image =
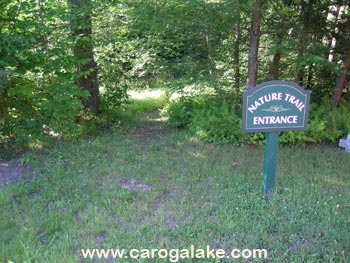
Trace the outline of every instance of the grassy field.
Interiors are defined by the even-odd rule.
[[[261,192],[263,148],[256,146],[242,146],[205,144],[184,131],[171,130],[151,114],[125,135],[108,133],[73,144],[60,144],[53,148],[24,156],[25,163],[29,162],[32,170],[32,178],[0,188],[0,262],[170,262],[160,258],[150,259],[84,259],[81,250],[89,248],[116,248],[125,249],[160,248],[176,249],[189,248],[192,244],[197,248],[207,248],[224,249],[228,252],[234,249],[267,249],[268,259],[180,259],[179,262],[350,262],[350,156],[336,146],[280,147],[276,181],[276,192],[273,198],[264,199]]]

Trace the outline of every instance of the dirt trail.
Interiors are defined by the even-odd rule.
[[[22,166],[20,163],[20,159],[16,159],[12,160],[0,160],[0,187],[11,183],[15,183],[18,182],[19,178],[22,177],[27,177],[31,175],[32,173],[31,169],[27,166]]]
[[[133,133],[136,142],[142,144],[147,144],[151,142],[167,135],[170,133],[170,129],[165,123],[165,119],[160,116],[160,111],[159,110],[148,113],[144,113],[139,116],[140,123]],[[12,183],[17,183],[20,177],[28,178],[33,172],[28,164],[25,166],[21,165],[20,159],[14,159],[12,160],[0,160],[0,188],[5,185]]]
[[[139,116],[140,121],[140,125],[136,128],[133,135],[135,136],[136,142],[143,144],[147,144],[155,140],[165,136],[169,134],[170,132],[170,128],[166,125],[165,120],[167,120],[160,116],[160,114],[159,110],[148,113],[144,113]]]

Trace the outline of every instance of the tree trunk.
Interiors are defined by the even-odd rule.
[[[252,15],[250,35],[250,42],[248,58],[248,76],[247,87],[245,88],[249,89],[255,86],[256,86],[257,82],[258,64],[258,53],[260,37],[261,12],[264,0],[255,0],[253,4],[252,11]]]
[[[346,54],[344,57],[344,68],[342,69],[345,71],[341,74],[339,76],[333,93],[332,102],[333,107],[335,107],[339,106],[339,105],[343,91],[346,85],[346,78],[350,68],[350,54]]]
[[[305,74],[304,67],[305,67],[304,63],[297,63],[297,65],[295,81],[299,86],[303,86],[304,72]],[[306,52],[306,46],[307,42],[305,36],[303,32],[300,32],[299,35],[300,48],[298,52],[298,58],[303,58]]]
[[[313,73],[313,67],[311,63],[308,67],[307,79],[306,88],[307,89],[311,89],[312,85]]]
[[[281,57],[281,53],[278,49],[274,55],[273,62],[273,63],[271,71],[272,78],[275,80],[277,80],[279,79],[280,63]]]
[[[303,86],[303,78],[304,72],[303,68],[297,68],[296,76],[295,81],[299,86]]]
[[[74,56],[78,62],[76,66],[76,71],[78,75],[77,82],[76,80],[78,86],[89,92],[90,97],[81,99],[85,109],[94,110],[98,108],[100,102],[99,98],[98,71],[97,64],[94,59],[93,52],[92,29],[92,22],[91,18],[92,8],[92,4],[91,0],[68,0],[68,4],[70,8],[72,16],[70,23],[73,35],[76,39],[74,50]]]
[[[302,1],[301,4],[301,12],[300,12],[302,23],[302,28],[298,33],[298,37],[300,45],[298,53],[298,57],[302,62],[297,63],[297,65],[295,81],[299,86],[303,86],[303,82],[305,73],[305,69],[306,63],[305,65],[304,57],[307,52],[306,48],[309,41],[308,37],[307,32],[312,24],[310,20],[311,19],[311,15],[313,11],[313,2],[311,1]]]
[[[273,62],[270,68],[270,75],[273,80],[278,80],[279,78],[280,69],[281,53],[281,48],[283,45],[283,39],[285,34],[285,30],[282,29],[286,28],[285,24],[285,20],[283,16],[279,19],[278,28],[276,31],[276,38],[277,36],[276,44],[277,48],[274,55],[273,60]],[[280,6],[276,5],[276,8],[273,9],[277,12],[279,7],[282,8],[282,6]]]
[[[237,94],[238,94],[240,87],[240,51],[241,31],[241,7],[240,0],[237,0],[237,4],[238,8],[237,9],[237,13],[238,19],[236,25],[235,34],[234,53],[234,71],[235,83],[235,87]]]
[[[329,12],[327,18],[327,20],[331,22],[334,21],[334,28],[333,30],[329,30],[331,31],[333,36],[332,37],[330,43],[330,49],[328,59],[330,62],[334,62],[335,50],[337,43],[336,35],[339,33],[339,29],[338,27],[339,21],[341,18],[341,17],[343,14],[345,7],[335,3],[331,2],[331,6],[329,8]]]

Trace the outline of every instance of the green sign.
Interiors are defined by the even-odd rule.
[[[255,132],[266,132],[266,138],[264,154],[263,187],[262,187],[263,193],[268,197],[273,195],[275,180],[279,133],[280,131],[301,130],[306,129],[310,96],[310,91],[305,90],[294,83],[285,81],[270,81],[261,84],[245,92],[243,99],[243,131],[248,133]]]
[[[296,130],[304,130],[306,127],[308,116],[308,111],[310,95],[310,91],[304,89],[294,83],[286,81],[270,81],[261,84],[245,92],[243,99],[243,131],[247,133],[258,132],[272,132]]]

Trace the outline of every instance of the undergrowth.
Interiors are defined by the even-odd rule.
[[[204,141],[218,143],[231,143],[242,144],[246,143],[253,144],[262,144],[264,139],[264,133],[256,133],[249,135],[242,133],[242,113],[241,102],[233,99],[235,94],[216,95],[201,94],[197,95],[183,96],[175,100],[170,101],[162,113],[170,119],[168,121],[171,126],[178,128],[187,128]],[[325,100],[318,104],[314,103],[310,105],[308,125],[306,131],[294,131],[282,132],[280,138],[280,143],[285,144],[327,143],[333,143],[350,132],[350,109],[347,101],[342,101],[338,108],[332,108],[329,100]]]

